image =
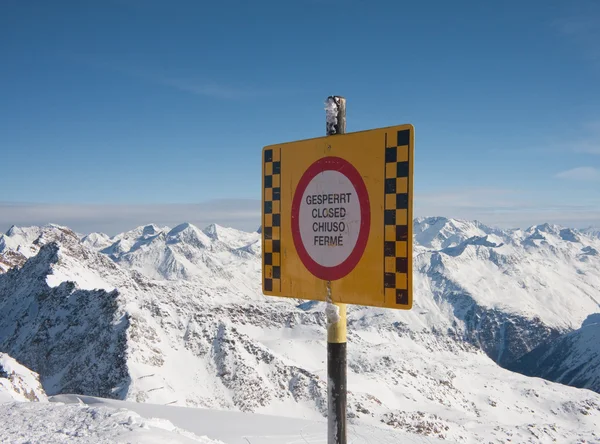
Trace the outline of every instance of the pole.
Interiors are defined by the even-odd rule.
[[[347,334],[346,304],[333,302],[331,291],[331,282],[327,281],[327,305],[326,309],[327,323],[327,337],[328,341],[327,354],[328,361],[327,365],[328,377],[328,444],[346,444],[347,376],[347,367],[346,348]],[[346,127],[346,103],[345,98],[337,96],[329,96],[326,102],[326,130],[328,136],[345,133]]]

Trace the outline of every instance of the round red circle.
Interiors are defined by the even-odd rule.
[[[349,162],[339,157],[324,157],[313,163],[305,172],[301,178],[296,189],[292,203],[291,223],[293,240],[300,259],[308,270],[318,278],[331,281],[341,279],[353,270],[360,260],[366,247],[370,230],[370,206],[368,192],[359,171]],[[347,177],[355,188],[359,200],[361,220],[358,238],[353,250],[349,256],[340,264],[332,267],[328,267],[318,264],[308,253],[302,241],[300,232],[299,217],[300,207],[303,195],[308,185],[318,174],[328,170],[336,171]]]

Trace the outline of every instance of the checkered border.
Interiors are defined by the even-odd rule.
[[[396,137],[386,137],[385,164],[385,186],[384,241],[384,288],[386,301],[394,301],[398,305],[409,305],[408,276],[409,261],[408,256],[410,252],[408,235],[409,231],[409,186],[410,152],[409,148],[410,140],[410,130],[397,131]]]
[[[264,149],[263,170],[264,175],[263,190],[263,200],[264,204],[263,213],[263,266],[264,292],[281,293],[281,148]]]

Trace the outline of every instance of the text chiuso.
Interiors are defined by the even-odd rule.
[[[330,193],[328,194],[310,195],[306,196],[306,204],[311,205],[324,205],[347,204],[351,202],[352,193]],[[346,207],[341,207],[319,208],[313,208],[311,214],[313,218],[344,218],[347,213]],[[346,231],[346,224],[342,221],[340,222],[322,222],[320,223],[314,222],[312,227],[313,232],[338,233]],[[336,235],[315,235],[313,238],[313,245],[318,246],[343,246],[343,237],[340,233]]]

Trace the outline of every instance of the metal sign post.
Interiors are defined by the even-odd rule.
[[[331,281],[327,280],[327,346],[328,398],[328,444],[347,444],[346,429],[347,397],[347,353],[346,349],[347,343],[347,313],[346,304],[333,302],[331,292]],[[326,103],[326,128],[328,136],[345,133],[346,123],[346,105],[344,97],[330,96]]]
[[[413,196],[414,129],[410,124],[398,125],[346,134],[346,103],[344,97],[332,96],[326,100],[326,136],[265,146],[262,155],[262,288],[265,295],[327,302],[328,406],[328,444],[346,444],[347,371],[346,352],[346,304],[408,310],[412,308],[412,230]]]

